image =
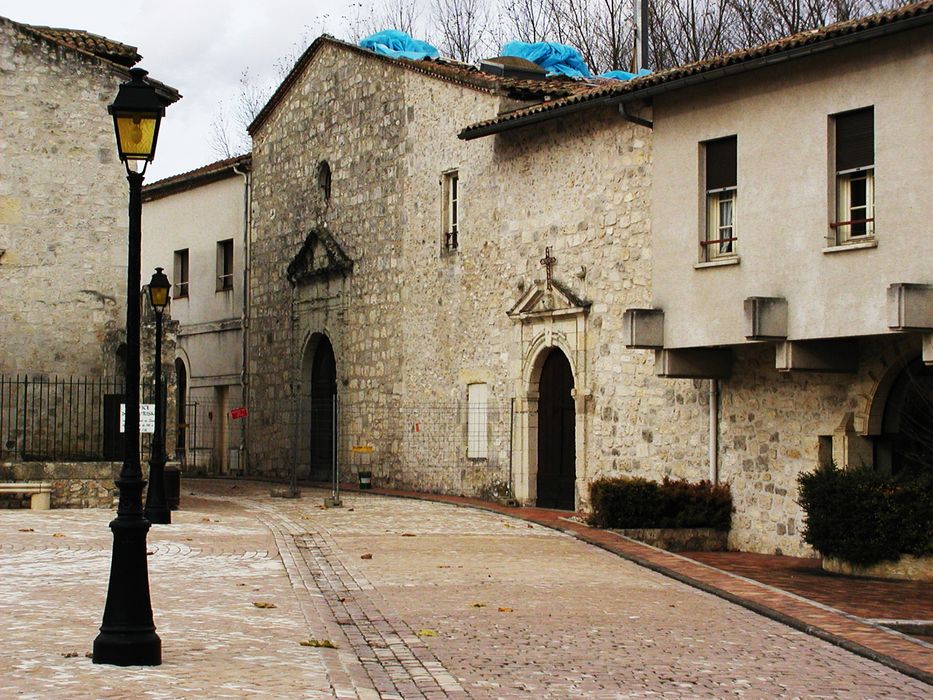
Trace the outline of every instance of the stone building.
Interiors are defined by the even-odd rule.
[[[466,142],[456,136],[462,127],[515,108],[588,91],[594,86],[567,80],[502,76],[453,62],[392,60],[325,37],[312,44],[254,123],[250,346],[250,469],[256,473],[285,476],[296,462],[298,477],[328,478],[333,454],[329,439],[333,394],[338,399],[338,460],[342,469],[371,469],[377,483],[490,496],[510,496],[522,502],[571,508],[585,507],[588,482],[599,474],[644,473],[700,478],[706,475],[706,390],[691,380],[661,382],[654,377],[651,358],[622,346],[623,310],[650,301],[649,199],[651,131],[608,107],[574,123],[557,122],[500,139]]]
[[[129,69],[141,59],[136,48],[83,31],[31,26],[0,17],[0,100],[3,106],[0,133],[0,284],[5,292],[0,297],[0,453],[4,459],[40,458],[50,452],[42,446],[35,455],[30,440],[59,445],[54,452],[81,458],[99,454],[100,408],[104,393],[119,392],[125,321],[128,184],[117,154],[112,120],[106,111],[121,83],[129,80]],[[91,378],[78,395],[62,384],[35,388],[53,378]],[[153,81],[166,105],[180,98],[174,89]],[[37,414],[44,424],[25,428],[25,413]],[[21,379],[28,375],[32,394],[27,394]],[[71,419],[82,421],[80,426],[68,432]],[[86,436],[88,444],[78,444],[76,434]],[[38,409],[28,408],[35,393]]]
[[[929,469],[933,459],[933,284],[931,206],[921,187],[930,177],[933,95],[917,87],[933,67],[933,4],[927,2],[779,41],[538,108],[515,112],[467,129],[464,136],[496,134],[498,140],[528,126],[591,119],[608,103],[623,111],[648,104],[653,127],[651,210],[651,302],[628,310],[625,340],[632,347],[651,348],[659,375],[708,382],[719,407],[711,423],[712,462],[719,478],[730,483],[736,508],[730,545],[739,549],[800,554],[807,551],[800,538],[802,514],[796,503],[798,475],[820,464],[871,465],[881,470]]]
[[[195,170],[151,183],[143,190],[143,274],[150,274],[155,267],[162,267],[173,282],[171,312],[177,327],[177,341],[172,358],[175,381],[175,442],[168,447],[188,470],[218,474],[237,473],[245,439],[245,420],[230,418],[230,411],[246,404],[244,367],[245,347],[243,325],[246,314],[246,274],[250,156],[245,155],[216,162]]]
[[[115,149],[113,123],[107,112],[120,84],[129,79],[128,69],[141,59],[136,48],[82,31],[29,26],[0,17],[0,94],[4,103],[0,147],[0,280],[8,292],[0,296],[0,373],[31,373],[97,375],[114,373],[125,319],[127,183]],[[166,86],[158,86],[167,103],[178,99],[178,93]]]

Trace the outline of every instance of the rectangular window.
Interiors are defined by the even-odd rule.
[[[835,232],[835,242],[840,245],[868,240],[874,236],[874,128],[873,107],[838,114],[834,116],[835,136],[836,219],[830,226]]]
[[[487,459],[487,420],[488,412],[487,403],[488,389],[485,383],[468,384],[467,414],[468,458],[477,459]]]
[[[445,249],[454,250],[458,248],[458,229],[459,209],[458,194],[458,171],[452,171],[444,174],[443,179],[444,213],[443,211],[444,220],[443,229]]]
[[[736,227],[737,175],[737,137],[731,136],[704,143],[705,161],[706,220],[704,235],[701,241],[701,261],[707,262],[736,255],[737,232]]]
[[[217,281],[216,290],[220,291],[233,290],[233,239],[228,239],[217,243]]]
[[[174,298],[179,298],[188,297],[189,275],[189,249],[183,249],[174,251]]]

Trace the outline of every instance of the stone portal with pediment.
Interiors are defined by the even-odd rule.
[[[550,274],[551,260],[549,250],[542,262],[548,269],[548,279],[534,281],[507,312],[514,325],[514,346],[517,350],[512,368],[515,401],[516,437],[513,443],[513,464],[518,465],[513,477],[513,492],[518,501],[527,505],[536,504],[537,495],[538,437],[538,404],[542,368],[549,353],[556,349],[562,352],[568,361],[573,375],[573,397],[575,408],[575,506],[579,508],[581,491],[585,485],[586,463],[586,399],[590,395],[587,365],[587,319],[591,304]]]

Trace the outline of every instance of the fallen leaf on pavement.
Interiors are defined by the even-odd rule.
[[[346,510],[349,512],[353,512],[355,508],[351,507]]]
[[[364,560],[370,560],[374,557],[371,553],[366,553],[360,556],[360,558]]]
[[[72,652],[67,652],[61,655],[65,658],[74,658],[79,656],[78,652],[74,651],[70,651]]]
[[[402,533],[401,537],[415,537],[416,535],[412,533]]]
[[[20,527],[19,532],[34,532],[34,529],[32,528],[21,528]]]
[[[202,517],[200,521],[205,523],[210,522],[210,518],[208,517]]]
[[[86,652],[85,655],[86,658],[90,658],[93,659],[93,652]]]
[[[53,533],[52,537],[55,538],[64,538],[65,536],[65,534],[61,533]]]
[[[500,607],[499,606],[498,611],[504,613],[509,613],[513,612],[513,609],[509,607]]]
[[[481,608],[486,607],[486,603],[480,603],[476,602],[478,603],[473,603],[472,602],[471,607],[476,608]]]
[[[437,632],[433,630],[429,629],[422,629],[417,632],[417,636],[424,637],[437,637]]]
[[[438,565],[438,568],[441,569],[448,569],[452,567],[449,565]]]
[[[148,555],[146,556],[152,556],[156,553],[155,552],[154,550],[147,550],[146,554]]]
[[[276,604],[270,602],[254,601],[253,604],[255,607],[263,609],[268,609],[277,608]]]
[[[300,645],[305,647],[326,648],[335,649],[338,647],[331,641],[326,639],[320,640],[314,638],[300,641]]]

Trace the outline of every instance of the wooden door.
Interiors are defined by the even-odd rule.
[[[542,507],[573,510],[575,506],[575,409],[572,391],[574,384],[571,368],[565,356],[559,350],[552,350],[546,359],[542,370],[539,388],[538,417],[538,447],[537,506]]]
[[[334,443],[334,432],[336,428],[334,421],[334,400],[336,393],[336,363],[331,343],[326,337],[322,337],[316,349],[311,372],[310,460],[310,478],[315,481],[331,481]]]

